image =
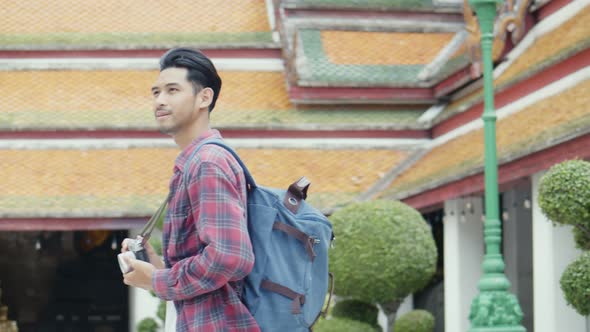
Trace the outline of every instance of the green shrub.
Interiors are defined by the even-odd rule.
[[[156,315],[162,322],[164,322],[166,317],[166,301],[160,300]]]
[[[394,328],[394,332],[432,332],[434,329],[435,321],[434,317],[430,312],[423,310],[413,310],[403,315],[396,320]]]
[[[352,204],[336,212],[330,217],[336,234],[335,249],[330,251],[330,267],[336,277],[336,294],[361,300],[368,303],[390,303],[401,300],[410,294],[424,287],[430,280],[436,269],[437,252],[430,229],[420,214],[414,209],[398,201],[375,201]]]
[[[582,160],[569,160],[553,166],[541,179],[539,190],[539,205],[546,216],[553,221],[558,223],[574,225],[580,225],[586,228],[590,229],[590,163]]]
[[[313,328],[313,332],[378,332],[378,329],[366,323],[349,319],[341,318],[333,318],[331,319],[320,319]]]
[[[343,300],[336,302],[332,310],[332,316],[334,317],[345,318],[367,323],[373,326],[378,326],[378,309],[375,305],[358,300],[351,299],[349,300]]]
[[[560,280],[560,284],[567,303],[574,307],[577,312],[582,316],[586,316],[590,314],[590,252],[586,252],[568,266],[565,270]]]
[[[138,323],[137,330],[139,332],[157,332],[159,327],[156,321],[152,318],[146,318],[144,319]]]
[[[582,250],[589,251],[590,249],[590,236],[585,232],[581,230],[577,227],[574,227],[573,230],[574,237],[576,245],[576,247]]]

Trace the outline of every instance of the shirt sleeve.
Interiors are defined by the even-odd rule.
[[[204,245],[203,251],[195,256],[188,257],[176,263],[169,269],[156,270],[153,274],[153,284],[154,292],[162,299],[175,301],[189,299],[216,290],[230,281],[241,280],[251,272],[254,262],[254,257],[250,240],[247,229],[246,210],[243,193],[236,185],[236,174],[228,174],[220,166],[215,163],[204,161],[199,164],[196,175],[189,177],[188,193],[191,204],[191,212],[196,225],[197,236]]]

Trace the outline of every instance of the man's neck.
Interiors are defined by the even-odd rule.
[[[200,136],[206,132],[210,129],[208,121],[201,122],[195,122],[193,126],[186,128],[187,130],[180,132],[173,136],[174,140],[181,150],[183,150],[191,144],[196,138]]]

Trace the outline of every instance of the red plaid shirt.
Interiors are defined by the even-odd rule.
[[[210,130],[194,141],[177,157],[170,185],[171,196],[163,230],[163,256],[167,268],[155,271],[153,275],[153,289],[160,299],[173,300],[178,314],[176,331],[204,332],[225,331],[230,332],[235,331],[256,332],[260,331],[253,317],[240,300],[241,281],[252,269],[254,258],[246,223],[246,185],[243,171],[231,154],[221,147],[213,145],[204,145],[186,167],[187,159],[202,140],[212,137],[222,138],[217,130]],[[183,183],[183,172],[189,172],[188,184]]]

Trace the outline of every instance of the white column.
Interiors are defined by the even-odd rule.
[[[413,310],[414,309],[413,302],[413,295],[411,294],[405,298],[398,309],[396,316],[399,317]]]
[[[469,329],[470,323],[468,318],[472,301],[478,293],[477,285],[482,273],[481,268],[484,252],[482,212],[482,203],[481,198],[469,198],[445,201],[444,236],[444,267],[445,275],[444,279],[445,295],[445,331],[452,331],[463,332]]]
[[[146,290],[131,287],[129,288],[130,318],[129,322],[130,326],[130,331],[136,331],[138,323],[145,318],[154,318],[163,328],[163,323],[158,319],[156,314],[160,300],[153,296]]]
[[[532,176],[533,192],[532,206],[533,210],[533,253],[534,275],[533,281],[534,293],[534,322],[535,332],[554,332],[558,331],[579,332],[586,332],[586,318],[576,313],[574,309],[566,304],[559,282],[561,276],[567,265],[577,258],[582,253],[575,248],[571,227],[554,227],[542,212],[538,205],[538,195],[539,181],[543,173],[537,173]]]
[[[409,312],[413,310],[414,306],[413,305],[413,295],[411,294],[406,297],[400,305],[396,313],[396,319]],[[378,314],[378,323],[382,330],[383,331],[388,331],[388,323],[386,315],[380,306],[378,306],[379,311]]]

